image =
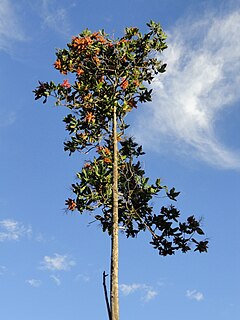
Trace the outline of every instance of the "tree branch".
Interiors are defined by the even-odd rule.
[[[111,313],[109,301],[107,292],[106,281],[106,277],[108,276],[105,272],[104,270],[103,275],[103,281],[104,295],[107,308],[108,316],[109,320],[111,320]]]

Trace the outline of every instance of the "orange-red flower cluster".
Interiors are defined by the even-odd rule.
[[[80,51],[84,50],[94,42],[94,40],[103,44],[106,44],[107,42],[107,41],[99,32],[95,32],[91,34],[91,35],[83,37],[72,37],[72,47]],[[100,50],[101,49],[96,49],[96,53],[98,54]]]
[[[67,71],[62,69],[64,68],[63,67],[61,61],[58,59],[57,59],[54,64],[55,69],[59,70],[61,73],[66,75],[67,73]]]
[[[97,148],[97,152],[102,156],[100,157],[104,160],[102,161],[107,164],[112,163],[112,161],[110,157],[111,155],[111,150],[110,152],[109,148],[101,146],[98,146]]]
[[[77,137],[80,139],[87,140],[88,139],[88,135],[85,133],[77,133]]]
[[[89,93],[83,97],[83,99],[85,102],[88,101],[92,98],[92,94],[90,93]]]
[[[90,163],[85,163],[84,166],[84,168],[89,169],[93,168],[92,167]]]
[[[70,88],[71,86],[71,85],[67,79],[65,79],[61,85],[63,88]]]
[[[103,160],[105,164],[106,163],[107,164],[112,162],[113,161],[109,158],[105,157]]]
[[[73,37],[72,39],[72,43],[73,47],[79,50],[80,51],[84,50],[88,46],[92,44],[93,42],[93,41],[90,36],[85,36],[87,37]]]
[[[59,59],[57,59],[54,64],[54,66],[57,70],[61,70],[62,67],[61,62]]]
[[[111,150],[110,152],[109,147],[108,149],[107,147],[103,149],[103,151],[106,155],[110,155],[111,154]]]
[[[121,90],[126,90],[129,85],[129,83],[127,79],[126,78],[122,78],[122,80],[120,84],[120,87],[123,89]]]
[[[111,150],[110,152],[109,148],[101,146],[97,146],[97,148],[96,148],[98,153],[104,153],[106,155],[110,155],[111,154]]]
[[[96,148],[98,153],[99,152],[100,152],[104,149],[103,146],[97,146]]]
[[[77,206],[76,202],[72,199],[68,198],[68,201],[67,199],[65,203],[68,207],[68,210],[74,211],[75,210]]]
[[[126,39],[122,39],[116,43],[118,45],[122,43],[127,43],[131,41]]]
[[[88,121],[86,122],[90,123],[93,122],[91,123],[95,122],[95,117],[93,113],[91,112],[87,112],[85,117],[85,121]]]
[[[104,44],[105,43],[108,41],[98,32],[94,32],[91,36],[91,38],[92,38]]]
[[[133,82],[138,88],[140,86],[140,82],[138,80],[134,80]]]
[[[82,75],[84,72],[84,70],[80,68],[78,68],[77,71],[78,76]]]
[[[96,56],[94,56],[93,59],[97,66],[101,65],[100,64],[100,59]]]

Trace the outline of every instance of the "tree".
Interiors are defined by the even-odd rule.
[[[189,216],[185,222],[179,222],[180,213],[174,205],[162,206],[159,213],[154,213],[154,209],[151,204],[152,198],[162,192],[174,202],[179,194],[174,188],[169,189],[158,179],[153,183],[149,182],[138,158],[144,154],[142,146],[137,144],[132,137],[127,137],[125,133],[129,126],[125,120],[127,114],[138,107],[142,102],[150,102],[152,91],[148,86],[156,74],[165,72],[166,65],[157,59],[156,53],[160,53],[167,48],[166,41],[166,36],[158,23],[151,21],[147,25],[149,29],[148,33],[142,34],[137,27],[126,28],[123,37],[116,39],[111,39],[103,30],[93,33],[87,29],[77,36],[73,38],[66,48],[57,51],[54,66],[66,78],[59,85],[52,82],[39,82],[39,86],[34,91],[36,100],[42,98],[44,103],[52,96],[55,100],[56,106],[65,106],[71,111],[64,119],[70,138],[64,145],[64,150],[71,154],[77,151],[86,155],[92,154],[92,159],[87,159],[82,169],[77,174],[78,181],[72,185],[72,190],[75,196],[66,200],[67,210],[76,211],[82,214],[86,211],[94,212],[95,220],[101,224],[102,230],[111,236],[111,263],[109,320],[119,320],[118,283],[118,241],[119,227],[127,237],[136,237],[140,231],[149,231],[151,236],[151,245],[163,256],[172,255],[178,250],[186,252],[193,248],[197,252],[207,252],[208,240],[198,241],[194,235],[204,235],[199,222],[194,216]]]

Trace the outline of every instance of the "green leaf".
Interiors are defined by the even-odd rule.
[[[204,235],[204,233],[202,229],[201,228],[197,228],[196,231],[199,235]]]
[[[167,191],[167,196],[172,200],[176,201],[176,197],[181,193],[179,192],[175,192],[175,188],[173,187],[168,193]]]
[[[159,188],[161,188],[161,179],[159,177],[156,181],[156,186]]]

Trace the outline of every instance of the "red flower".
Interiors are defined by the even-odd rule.
[[[61,85],[63,88],[70,88],[71,86],[67,79],[66,80],[65,79]]]
[[[84,166],[84,168],[89,169],[93,168],[92,167],[90,163],[85,163]]]
[[[99,66],[101,61],[97,56],[94,56],[93,59],[97,66]]]
[[[110,155],[111,153],[111,152],[107,147],[103,149],[103,150],[106,155]]]
[[[107,164],[112,162],[112,160],[106,157],[102,160],[105,161],[103,162]]]
[[[62,65],[61,66],[61,61],[60,60],[56,60],[54,64],[54,67],[59,70],[61,69]]]
[[[91,112],[87,112],[85,117],[85,121],[88,121],[86,122],[90,123],[93,122],[91,123],[95,122],[95,117],[93,113]]]
[[[127,79],[126,78],[122,78],[122,80],[120,84],[120,87],[123,89],[121,90],[126,90],[129,85],[129,83]]]
[[[68,207],[68,210],[74,211],[75,210],[77,206],[74,200],[73,200],[69,198],[68,197],[68,201],[67,199],[65,203]]]
[[[77,72],[78,76],[82,75],[84,72],[84,70],[80,68],[76,70],[78,71]]]
[[[134,80],[133,82],[138,88],[140,86],[140,82],[138,80]]]
[[[103,146],[97,146],[96,148],[98,153],[99,152],[100,152],[104,149]]]

